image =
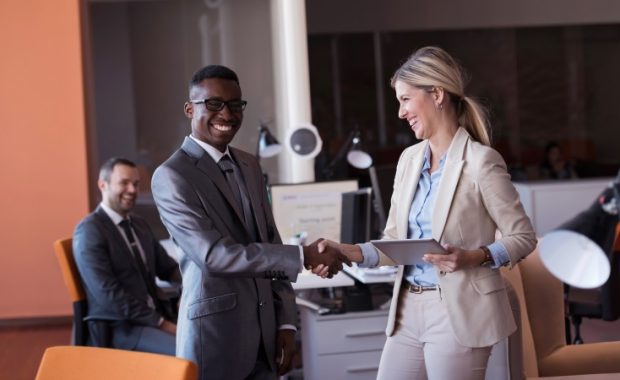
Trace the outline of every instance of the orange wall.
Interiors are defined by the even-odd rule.
[[[43,316],[71,315],[71,305],[52,248],[52,242],[61,237],[70,236],[75,225],[88,211],[85,124],[79,13],[79,0],[0,0],[0,291],[0,319]]]

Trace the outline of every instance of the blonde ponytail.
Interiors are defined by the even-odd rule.
[[[488,125],[487,111],[475,100],[466,96],[462,98],[461,104],[462,110],[459,117],[459,124],[466,129],[475,140],[485,145],[490,146],[491,144],[491,138]]]

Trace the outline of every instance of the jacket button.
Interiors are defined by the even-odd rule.
[[[261,309],[264,305],[265,304],[261,301],[260,303],[259,301],[259,307],[261,307]]]

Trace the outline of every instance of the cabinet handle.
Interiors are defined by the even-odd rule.
[[[350,367],[346,369],[346,372],[351,373],[369,372],[374,371],[372,372],[377,372],[378,370],[378,365],[374,365],[376,366],[364,366],[354,367]]]
[[[350,338],[354,338],[361,337],[378,335],[385,334],[385,330],[375,330],[373,331],[367,331],[353,332],[345,333],[345,337]]]

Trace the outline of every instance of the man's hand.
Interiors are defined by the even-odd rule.
[[[342,270],[342,264],[344,263],[351,267],[351,262],[349,258],[338,250],[337,248],[330,246],[323,247],[322,252],[319,252],[319,244],[323,239],[319,239],[308,246],[303,247],[304,259],[304,264],[307,269],[312,269],[321,266],[328,268],[326,277],[331,278],[335,274]]]
[[[176,324],[167,320],[164,320],[162,324],[159,327],[159,329],[164,331],[172,335],[175,335],[176,337]]]
[[[423,260],[438,267],[440,271],[450,273],[462,269],[471,268],[479,265],[484,260],[485,254],[481,249],[470,250],[466,250],[459,248],[446,245],[444,247],[448,253],[446,254],[438,254],[428,253],[423,256]]]
[[[277,375],[282,376],[291,370],[292,359],[296,351],[295,338],[295,331],[288,329],[281,329],[277,331],[276,340],[276,357],[275,359],[277,367]]]
[[[352,262],[358,263],[363,261],[363,257],[361,249],[358,245],[339,243],[326,239],[318,239],[318,250],[322,253],[328,247],[334,248],[338,250],[348,258]],[[329,274],[328,267],[324,265],[320,264],[319,266],[311,268],[312,272],[313,273],[323,278],[327,277]]]

